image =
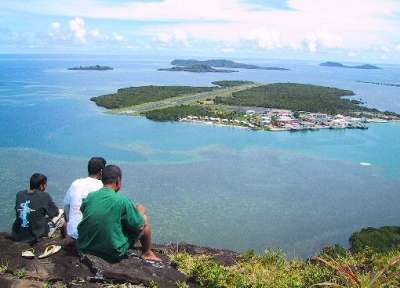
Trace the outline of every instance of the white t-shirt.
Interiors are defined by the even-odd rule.
[[[64,205],[69,206],[68,217],[67,230],[67,234],[74,239],[78,239],[78,233],[77,229],[78,225],[82,219],[82,214],[80,210],[81,205],[84,198],[86,198],[89,193],[100,189],[104,186],[100,180],[90,177],[75,180],[71,185],[66,194],[64,200]]]

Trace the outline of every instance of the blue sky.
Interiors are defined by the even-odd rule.
[[[174,55],[213,57],[250,57],[304,59],[320,59],[378,63],[381,62],[400,63],[400,0],[394,0],[185,0],[142,0],[138,1],[122,0],[1,0],[0,5],[0,53],[70,53]]]

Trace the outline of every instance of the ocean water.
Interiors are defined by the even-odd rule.
[[[187,123],[157,123],[138,117],[109,115],[89,101],[90,97],[110,93],[121,87],[155,84],[162,85],[207,85],[216,80],[231,79],[250,80],[268,83],[277,82],[294,82],[324,85],[353,90],[368,106],[400,113],[400,88],[360,83],[356,81],[397,83],[400,75],[400,66],[381,65],[383,70],[362,70],[319,67],[317,62],[239,59],[244,62],[287,67],[292,71],[242,71],[229,74],[196,74],[181,72],[158,72],[157,68],[169,66],[170,58],[123,56],[42,55],[0,55],[0,204],[0,230],[9,230],[15,215],[13,209],[15,193],[27,186],[30,175],[34,172],[44,172],[49,178],[48,189],[58,204],[62,204],[63,196],[71,181],[86,174],[86,162],[91,156],[100,155],[123,168],[123,193],[148,207],[153,225],[155,242],[182,241],[243,251],[251,248],[261,253],[265,248],[282,247],[290,257],[305,257],[316,253],[321,247],[335,243],[346,245],[352,232],[366,226],[398,225],[400,217],[398,206],[400,198],[400,123],[372,124],[368,130],[321,131],[300,133],[268,133]],[[112,71],[67,71],[66,67],[94,64],[109,65],[116,68]]]

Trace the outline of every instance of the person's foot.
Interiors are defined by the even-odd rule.
[[[146,261],[162,262],[161,258],[160,258],[152,251],[150,250],[148,251],[144,253],[143,253],[141,257]]]

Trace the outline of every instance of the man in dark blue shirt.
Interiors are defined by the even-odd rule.
[[[32,243],[36,242],[39,238],[48,236],[51,229],[48,225],[54,217],[59,216],[61,212],[54,203],[50,195],[45,191],[47,186],[47,177],[42,174],[36,173],[31,176],[30,183],[30,189],[17,192],[15,209],[16,213],[16,218],[12,228],[12,234],[15,240],[21,242]],[[62,219],[62,216],[57,218]]]

